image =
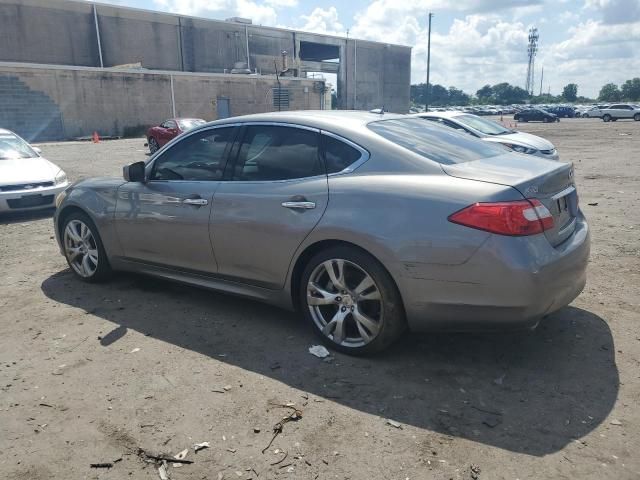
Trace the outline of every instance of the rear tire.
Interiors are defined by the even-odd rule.
[[[374,257],[356,248],[347,246],[337,246],[317,253],[307,264],[301,277],[299,300],[300,309],[314,332],[324,344],[331,348],[350,355],[366,355],[384,350],[400,337],[406,328],[406,320],[401,296],[393,280],[387,271]]]
[[[640,121],[640,113],[636,114],[635,114],[633,118],[634,118],[634,121]]]
[[[611,115],[607,114],[604,114],[602,118],[604,122],[608,122],[611,121],[612,118]]]
[[[157,141],[154,137],[150,137],[148,140],[149,150],[151,154],[153,154],[157,151],[158,151],[160,147],[158,142]]]
[[[64,219],[61,234],[64,254],[68,264],[74,274],[80,279],[89,283],[95,283],[107,280],[113,274],[102,242],[96,226],[89,216],[81,212],[73,212]]]

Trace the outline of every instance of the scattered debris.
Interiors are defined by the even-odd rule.
[[[227,448],[226,450],[231,453],[236,453],[237,450],[234,448]]]
[[[277,465],[281,463],[287,458],[289,452],[283,451],[284,455],[281,459],[277,461],[270,464],[272,466]],[[278,452],[280,451],[275,451]]]
[[[113,463],[111,462],[105,462],[103,463],[94,463],[90,464],[90,468],[101,469],[105,468],[108,469],[109,469],[113,467]]]
[[[281,368],[281,366],[279,362],[273,363],[270,367],[271,370],[276,370]]]
[[[387,419],[387,424],[399,429],[402,429],[402,424],[396,421],[389,419]]]
[[[273,435],[270,441],[266,447],[262,451],[263,455],[272,444],[275,439],[283,430],[284,424],[285,424],[291,421],[299,421],[302,417],[302,411],[297,409],[293,404],[277,404],[271,403],[272,407],[273,406],[284,408],[288,408],[293,410],[291,414],[285,417],[273,426]]]
[[[212,392],[217,393],[225,393],[225,389],[215,388],[211,390]]]
[[[593,203],[588,203],[589,206],[598,206],[598,202],[591,202]]]
[[[181,461],[185,459],[188,453],[188,449],[185,449],[180,452],[174,456],[174,460],[181,460]],[[174,462],[173,465],[174,469],[182,466],[182,463],[178,462]]]
[[[471,477],[474,480],[478,480],[481,470],[479,466],[475,465],[471,465],[470,469]]]
[[[309,353],[319,358],[324,358],[329,357],[330,353],[324,346],[320,345],[315,345],[309,348]]]
[[[224,391],[228,391],[231,390],[232,387],[229,385],[225,385],[223,388]]]
[[[155,454],[151,453],[139,448],[137,453],[139,457],[143,457],[148,460],[152,460],[156,462],[161,462],[165,461],[175,463],[186,464],[190,464],[194,463],[193,461],[184,459],[180,459],[176,457],[171,457],[170,455],[160,454]]]
[[[135,353],[141,350],[139,349],[141,348],[135,348],[129,353]]]
[[[44,403],[39,403],[39,407],[40,406],[51,408],[55,408],[52,405]]]
[[[163,461],[161,465],[158,467],[158,471],[160,479],[163,480],[169,480],[169,476],[167,470],[167,465],[166,461]]]
[[[619,426],[623,425],[621,421],[617,419],[614,419],[610,421],[611,426],[612,425]]]
[[[196,453],[201,450],[209,448],[210,446],[209,442],[200,442],[202,443],[197,443],[193,445],[194,453]]]
[[[501,416],[502,414],[501,412],[495,411],[490,410],[475,406],[476,405],[471,405],[471,409],[472,408],[481,412],[490,414],[492,415]]]
[[[261,429],[258,427],[254,427],[253,431],[255,432],[253,433],[260,433]]]

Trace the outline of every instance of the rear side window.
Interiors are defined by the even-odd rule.
[[[327,174],[336,173],[342,171],[361,158],[362,153],[344,142],[329,136],[323,134],[324,152]]]
[[[425,122],[421,119],[412,118],[410,119],[402,119],[386,120],[369,123],[368,128],[384,138],[419,155],[442,164],[456,164],[500,155],[506,153],[503,148],[458,132],[453,129],[429,122]]]
[[[319,154],[319,132],[297,128],[278,126],[251,125],[246,127],[233,174],[233,180],[240,181],[269,181],[295,179],[316,176],[324,173]]]

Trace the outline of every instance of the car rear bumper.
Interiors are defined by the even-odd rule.
[[[50,187],[16,191],[0,192],[0,212],[11,212],[35,210],[55,207],[55,199],[57,195],[68,187],[68,181],[62,184]]]
[[[541,318],[571,303],[582,291],[586,283],[586,272],[590,247],[589,227],[581,213],[575,231],[570,238],[557,247],[553,248],[542,234],[530,237],[510,237],[491,235],[472,257],[462,265],[402,264],[403,272],[398,279],[410,327],[414,330],[440,329],[461,330],[518,329],[535,326]]]

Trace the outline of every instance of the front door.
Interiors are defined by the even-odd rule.
[[[293,256],[298,247],[319,221],[326,209],[328,198],[328,186],[325,168],[319,154],[319,131],[312,129],[270,124],[250,124],[245,127],[241,140],[232,153],[236,160],[234,164],[230,164],[227,181],[221,183],[214,195],[214,203],[212,215],[212,241],[218,262],[218,273],[229,278],[273,289],[282,288]]]
[[[118,236],[126,258],[153,264],[209,273],[216,273],[217,266],[209,235],[209,223],[214,193],[219,186],[225,167],[227,151],[233,140],[235,127],[225,127],[199,131],[185,137],[153,160],[147,167],[148,180],[144,183],[129,182],[120,187],[115,217]]]

